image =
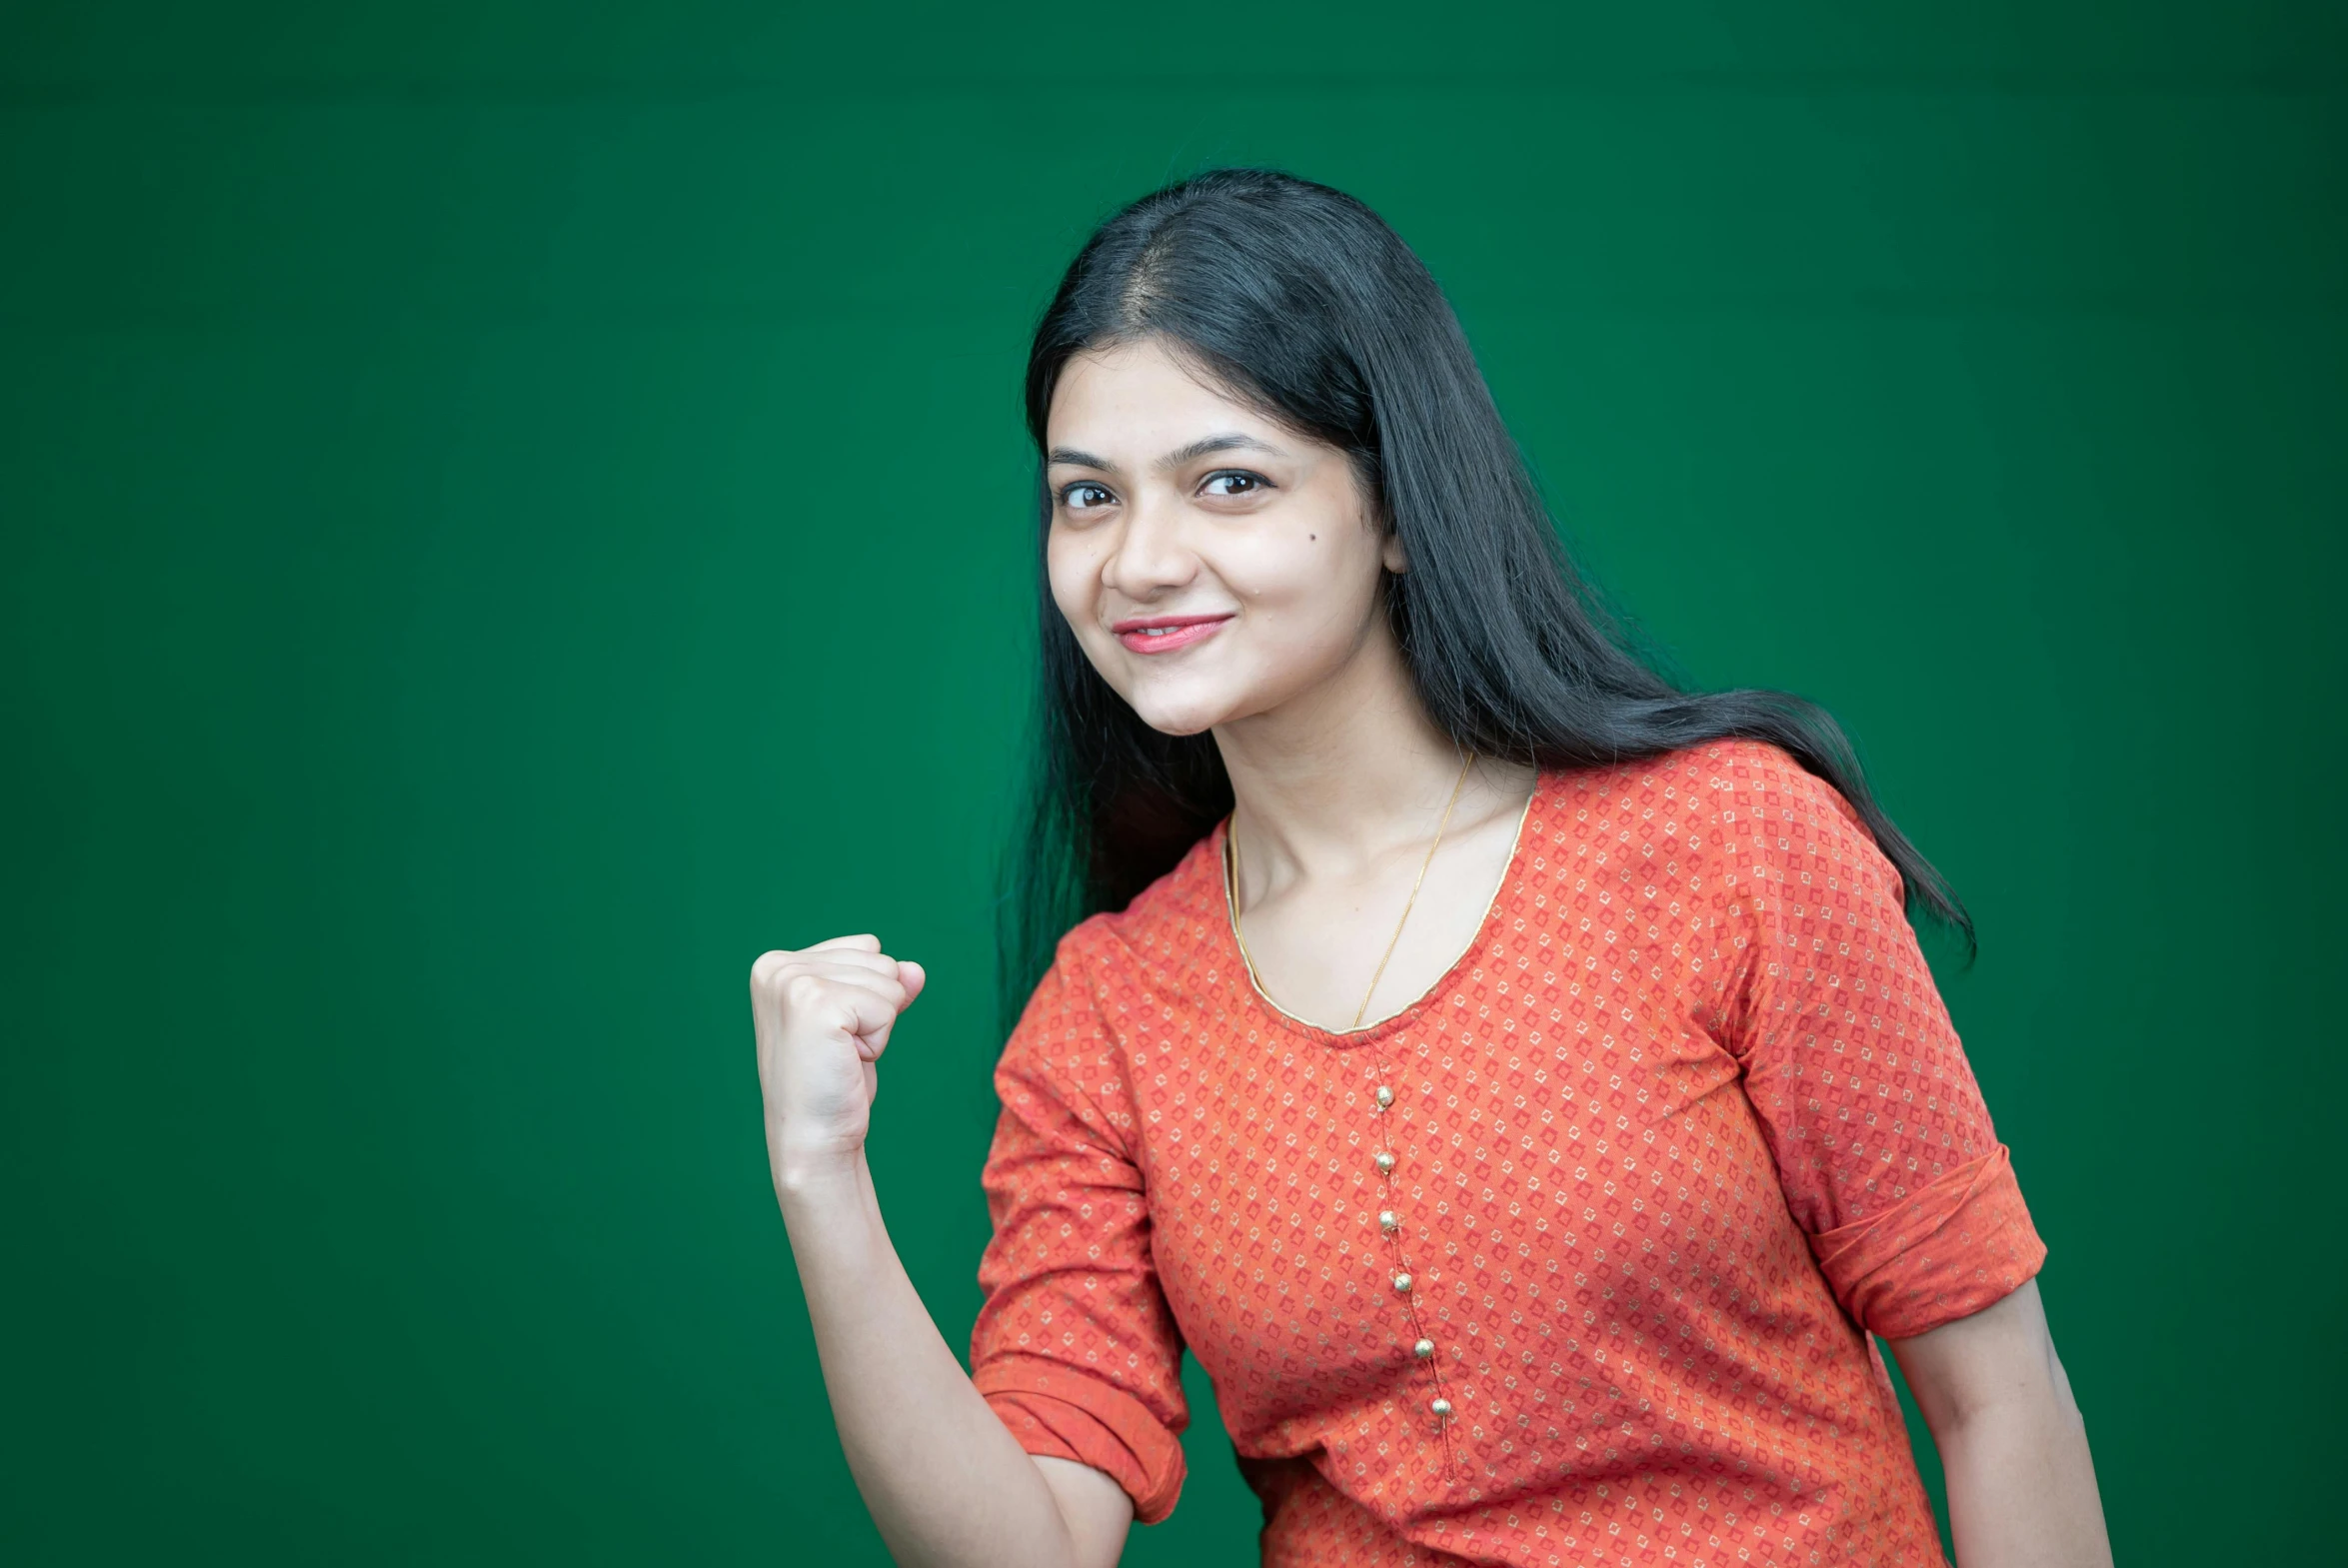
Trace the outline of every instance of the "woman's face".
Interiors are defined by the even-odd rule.
[[[1328,681],[1373,639],[1389,637],[1378,594],[1382,573],[1403,567],[1397,543],[1380,537],[1345,454],[1287,429],[1209,386],[1156,339],[1073,357],[1057,384],[1048,419],[1048,482],[1054,498],[1047,562],[1054,600],[1097,670],[1150,726],[1181,736],[1262,714]]]

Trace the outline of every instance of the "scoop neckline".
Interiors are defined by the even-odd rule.
[[[1425,990],[1395,1013],[1355,1029],[1333,1030],[1288,1013],[1261,988],[1239,943],[1226,843],[1231,818],[1228,812],[1216,825],[1208,844],[1224,915],[1220,934],[1244,995],[1277,1026],[1331,1048],[1348,1049],[1376,1042],[1412,1022],[1456,986],[1496,934],[1500,896],[1517,877],[1532,812],[1550,786],[1551,775],[1545,770],[1536,774],[1534,785],[1521,809],[1509,853],[1472,937],[1450,964]]]

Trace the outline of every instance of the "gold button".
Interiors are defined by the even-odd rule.
[[[1381,1108],[1389,1106],[1393,1100],[1393,1094],[1389,1086],[1379,1085],[1375,1091],[1375,1101]]]
[[[1431,1402],[1430,1409],[1437,1418],[1448,1418],[1452,1413],[1452,1406],[1447,1399],[1437,1398]]]
[[[1407,1273],[1398,1273],[1393,1278],[1393,1288],[1399,1293],[1407,1293],[1411,1290],[1413,1281],[1411,1275]]]
[[[1414,1355],[1421,1359],[1429,1359],[1434,1355],[1435,1345],[1431,1339],[1422,1338],[1416,1342],[1413,1348]]]
[[[1374,1157],[1374,1163],[1381,1172],[1390,1172],[1395,1166],[1395,1157],[1391,1152],[1380,1151]]]
[[[1378,1222],[1383,1230],[1390,1233],[1398,1229],[1399,1225],[1398,1215],[1394,1211],[1389,1210],[1378,1213]]]

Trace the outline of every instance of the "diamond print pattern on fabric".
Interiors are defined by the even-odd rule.
[[[1405,1011],[1365,1030],[1331,1033],[1279,1014],[1249,984],[1230,931],[1218,829],[1124,912],[1090,919],[1066,937],[998,1066],[1003,1112],[984,1178],[994,1222],[971,1361],[980,1386],[1026,1448],[1102,1467],[1126,1487],[1146,1522],[1170,1513],[1181,1485],[1179,1354],[1186,1343],[1209,1374],[1241,1465],[1264,1504],[1266,1564],[1935,1564],[1938,1543],[1887,1374],[1867,1332],[1907,1336],[1987,1306],[2034,1274],[2044,1253],[1901,905],[1897,876],[1842,798],[1773,747],[1731,742],[1618,768],[1543,776],[1482,931],[1449,973]]]

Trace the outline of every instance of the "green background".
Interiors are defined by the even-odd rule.
[[[2348,25],[2332,5],[1539,6],[812,7],[715,0],[594,7],[459,0],[192,7],[82,0],[0,12],[0,519],[5,519],[5,1364],[0,1553],[13,1562],[884,1562],[839,1456],[764,1158],[745,987],[757,951],[870,928],[935,976],[891,1054],[872,1156],[896,1240],[952,1342],[974,1317],[993,1034],[989,884],[1028,697],[1030,467],[1016,412],[1025,333],[1090,224],[1164,178],[1221,161],[1271,162],[1359,193],[1444,281],[1578,548],[1697,680],[1796,688],[1847,720],[1892,809],[1971,902],[1983,954],[1942,980],[2046,1239],[2046,1303],[2089,1426],[2122,1563],[2331,1561],[2345,1322],[2340,1240],[2341,500],[2348,475]],[[1255,1518],[1193,1368],[1192,1482],[1174,1520],[1136,1535],[1131,1563],[1245,1562]]]

